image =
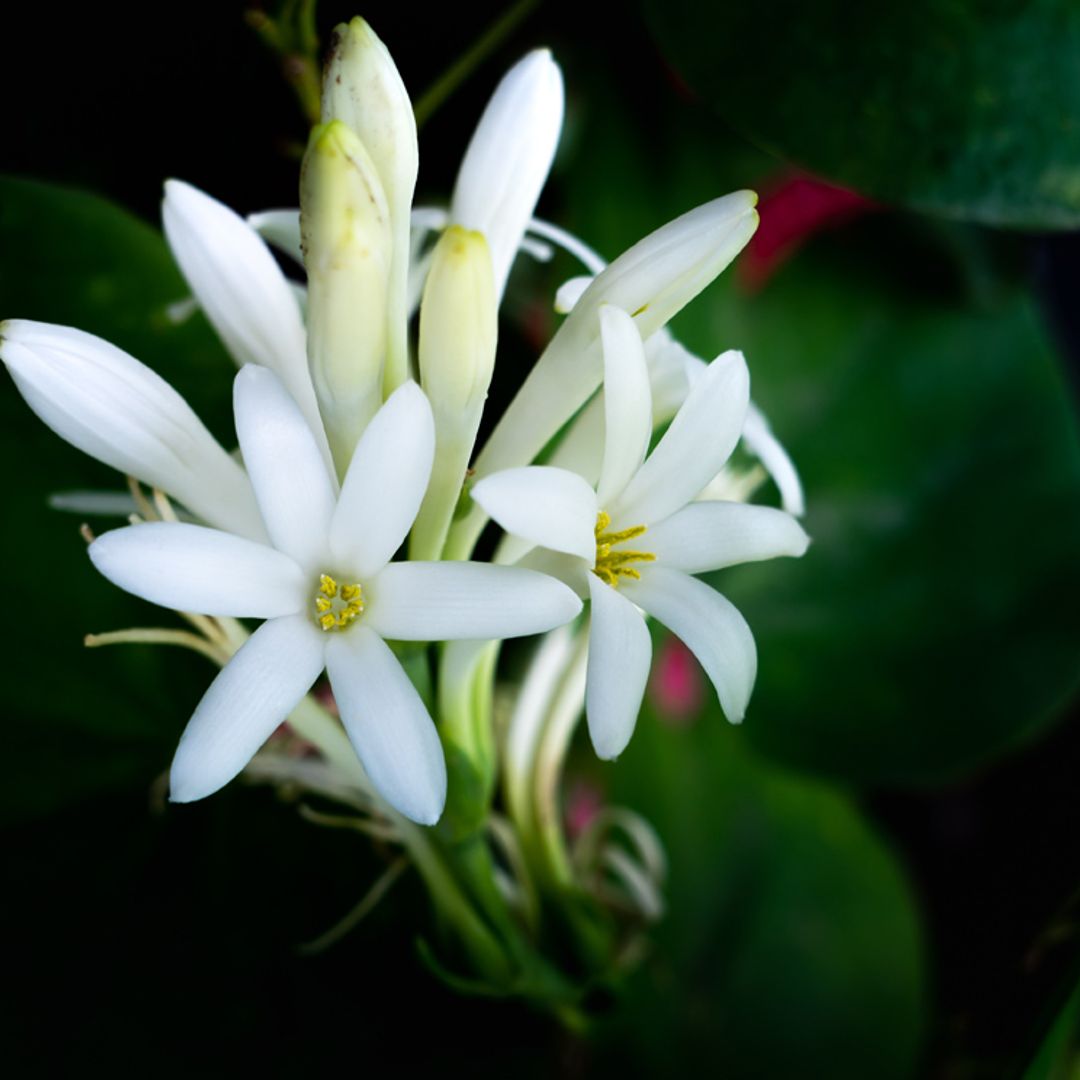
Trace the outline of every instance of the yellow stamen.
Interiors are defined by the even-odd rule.
[[[649,552],[630,549],[619,551],[612,551],[615,547],[644,534],[647,530],[646,526],[640,525],[613,532],[606,531],[611,521],[609,513],[602,511],[598,514],[595,527],[596,547],[596,557],[593,572],[611,587],[618,588],[620,578],[640,579],[640,571],[631,564],[655,561],[655,555]]]
[[[326,574],[320,574],[319,585],[314,601],[317,623],[323,631],[334,631],[343,630],[358,618],[364,609],[361,586],[356,583],[339,586],[334,578]]]

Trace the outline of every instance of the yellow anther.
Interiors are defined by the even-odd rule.
[[[593,572],[611,587],[617,588],[621,577],[640,580],[640,571],[631,564],[655,561],[655,554],[644,551],[632,550],[613,551],[615,547],[647,532],[647,526],[640,525],[613,532],[606,532],[611,521],[610,516],[602,510],[598,515],[595,528],[596,546],[596,556]]]
[[[356,583],[339,586],[334,578],[326,574],[320,574],[319,586],[314,599],[317,623],[323,631],[335,631],[344,629],[357,619],[364,610],[361,586]]]

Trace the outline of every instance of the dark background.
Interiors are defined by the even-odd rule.
[[[41,765],[11,753],[12,784],[4,819],[6,1042],[17,1073],[97,1068],[170,1076],[259,1070],[270,1075],[432,1070],[475,1075],[593,1075],[630,1064],[617,1027],[591,1047],[521,1004],[458,998],[418,961],[412,939],[429,918],[420,886],[408,880],[340,947],[314,959],[297,956],[295,945],[320,933],[359,896],[382,862],[354,836],[313,828],[269,792],[235,787],[198,806],[164,812],[146,792],[178,730],[171,718],[156,742],[111,751],[137,760],[129,781],[103,791],[77,778],[74,798],[37,800],[18,786],[56,769],[61,779],[103,766],[79,741],[54,738]],[[868,783],[837,783],[863,810],[907,875],[925,931],[924,1039],[914,1060],[925,1075],[954,1077],[1011,1076],[1033,1051],[1076,979],[1080,735],[1074,710],[1054,726],[1042,721],[930,779],[907,782],[879,769]],[[245,23],[241,3],[189,3],[151,8],[135,19],[109,7],[14,5],[4,15],[2,171],[89,189],[156,224],[162,178],[181,176],[243,212],[296,203],[297,147],[306,124],[272,57]],[[619,6],[540,4],[430,121],[422,132],[419,201],[445,201],[466,139],[499,73],[528,47],[552,45],[570,88],[568,126],[555,176],[540,206],[545,217],[568,223],[610,255],[637,237],[604,219],[605,198],[575,195],[576,170],[590,158],[581,133],[602,103],[616,93],[642,133],[656,133],[681,109],[733,147],[737,139],[688,94],[636,12]],[[502,5],[474,4],[423,17],[405,5],[353,5],[322,3],[320,27],[361,12],[389,45],[411,92],[418,93],[501,12]],[[989,239],[1005,278],[1032,290],[1070,378],[1075,411],[1080,342],[1077,306],[1080,248],[1074,236],[1022,232]],[[911,252],[919,227],[886,209],[807,244],[836,244],[840,262],[866,250]],[[153,685],[180,722],[205,674],[196,662],[171,656],[154,669]],[[525,363],[530,352],[525,281],[547,280],[535,269],[508,298],[507,354]],[[766,1064],[722,1057],[730,1075],[786,1075]],[[615,153],[609,159],[611,186],[634,182]],[[659,149],[642,158],[654,178],[668,167]],[[64,694],[85,693],[58,667],[54,678]],[[0,294],[0,315],[22,315]],[[678,211],[654,206],[654,225]],[[22,616],[16,606],[8,630],[18,635]],[[62,464],[96,476],[69,454]],[[30,426],[13,404],[4,417]],[[762,78],[781,78],[764,56]],[[51,487],[77,486],[70,472]],[[6,679],[25,678],[13,664]]]

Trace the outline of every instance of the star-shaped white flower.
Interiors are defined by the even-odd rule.
[[[470,563],[390,562],[413,522],[428,483],[434,450],[433,419],[428,401],[416,383],[406,383],[391,396],[362,435],[339,495],[322,453],[298,405],[271,370],[249,364],[237,375],[234,400],[238,438],[270,545],[206,527],[175,523],[144,523],[103,534],[89,547],[96,568],[123,589],[163,606],[211,615],[266,619],[212,683],[183,734],[170,773],[171,799],[185,803],[211,794],[236,776],[326,669],[346,730],[374,786],[391,805],[415,821],[431,825],[441,815],[446,790],[446,769],[438,734],[423,702],[385,640],[418,641],[503,638],[545,631],[571,620],[581,608],[580,600],[561,582],[526,569]]]
[[[653,452],[646,458],[652,429],[652,407],[644,348],[633,318],[610,304],[600,309],[604,373],[605,443],[599,482],[595,488],[575,472],[537,465],[505,470],[477,482],[471,497],[507,532],[563,556],[546,562],[592,601],[585,711],[593,744],[601,758],[615,758],[629,742],[643,696],[651,660],[651,643],[642,609],[672,630],[694,653],[711,679],[729,721],[742,720],[756,674],[756,649],[748,625],[730,601],[693,575],[743,562],[804,554],[809,539],[795,518],[781,510],[739,503],[694,501],[727,460],[742,432],[749,399],[749,375],[741,353],[727,351],[706,367]]]

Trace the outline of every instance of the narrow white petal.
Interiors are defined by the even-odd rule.
[[[693,388],[664,436],[610,510],[613,520],[617,525],[658,522],[690,502],[719,471],[730,455],[740,437],[749,398],[749,375],[741,352],[730,351],[716,358]]]
[[[561,73],[547,49],[531,51],[509,71],[501,81],[485,111],[471,141],[459,171],[451,207],[452,221],[484,233],[490,244],[497,295],[501,295],[515,255],[524,236],[553,159],[563,119],[564,95]]]
[[[648,530],[642,542],[660,563],[691,574],[700,573],[741,563],[758,561],[784,556],[798,557],[805,554],[810,540],[796,519],[784,511],[769,507],[730,502],[694,502]]]
[[[712,682],[728,720],[733,723],[741,723],[752,691],[757,669],[756,647],[749,627],[740,613],[727,599],[703,582],[680,571],[654,565],[643,569],[641,581],[629,581],[623,587],[624,595],[674,632],[695,655]]]
[[[318,446],[295,401],[272,371],[255,365],[246,365],[237,375],[234,386],[234,410],[239,443],[266,528],[274,547],[295,559],[307,571],[315,570],[326,554],[326,538],[336,501],[333,481]]]
[[[175,802],[191,802],[214,793],[236,776],[309,690],[324,667],[323,644],[318,632],[306,616],[294,615],[265,622],[245,643],[211,684],[182,735],[170,772],[170,799]]]
[[[616,758],[625,748],[633,732],[649,675],[652,651],[650,635],[644,618],[634,604],[595,576],[590,574],[591,615],[586,693],[586,712],[590,738],[599,757],[608,760]]]
[[[531,570],[483,563],[449,562],[400,562],[388,564],[375,578],[365,584],[366,609],[363,622],[384,637],[397,640],[436,641],[463,639],[503,639],[542,632],[567,623],[581,611],[581,602],[568,587],[555,579]]]
[[[330,545],[334,558],[361,578],[374,574],[390,560],[404,540],[415,519],[425,493],[431,473],[435,443],[434,419],[427,397],[415,382],[407,382],[395,391],[370,422],[357,445],[344,482],[338,506],[330,525]]]
[[[430,826],[439,820],[445,803],[447,781],[444,755],[437,731],[419,695],[388,646],[368,626],[355,626],[345,633],[334,634],[326,645],[326,664],[331,685],[345,728],[373,786],[390,805],[413,821]]]
[[[534,217],[529,226],[529,232],[548,240],[576,258],[593,275],[600,273],[606,268],[607,262],[596,251],[573,234],[550,222]]]
[[[706,364],[692,354],[675,339],[668,328],[664,327],[652,335],[645,343],[646,356],[649,372],[653,411],[653,426],[657,427],[671,420],[688,396],[692,384],[689,373],[692,366],[700,366],[702,372],[707,368]]]
[[[764,414],[751,401],[749,405],[742,436],[747,448],[756,455],[779,488],[783,509],[800,518],[805,512],[805,498],[798,474],[790,456],[774,434]]]
[[[605,451],[597,495],[598,506],[604,507],[621,493],[645,459],[652,431],[652,407],[649,378],[643,343],[633,318],[620,308],[605,305],[600,310],[601,338],[604,361]]]
[[[549,467],[568,470],[582,477],[594,489],[598,483],[604,457],[606,396],[602,388],[588,403],[574,419],[548,460]]]
[[[299,612],[304,603],[304,575],[293,560],[274,549],[231,534],[190,524],[153,522],[102,533],[89,547],[89,556],[100,573],[122,589],[164,607],[208,615],[268,618]]]
[[[538,545],[586,559],[591,565],[595,558],[595,529],[597,514],[596,493],[582,477],[566,470],[540,466],[504,470],[486,478],[472,488],[472,499],[507,532],[521,537]]]
[[[271,210],[248,215],[246,220],[267,242],[302,266],[304,261],[301,246],[300,213],[298,208]]]
[[[247,363],[262,364],[275,371],[298,404],[317,439],[324,438],[307,363],[305,333],[295,293],[258,231],[231,209],[191,185],[172,179],[165,184],[163,221],[166,237],[175,258],[205,314],[239,366]]]
[[[573,309],[589,287],[594,279],[593,275],[583,275],[569,279],[560,286],[556,293],[554,303],[554,310],[560,314],[568,314]]]
[[[149,368],[101,338],[70,328],[23,320],[10,320],[0,325],[0,356],[10,371],[18,389],[35,413],[56,433],[83,452],[174,497],[210,524],[255,538],[265,537],[249,482],[242,469],[214,439],[180,395]]]

